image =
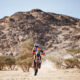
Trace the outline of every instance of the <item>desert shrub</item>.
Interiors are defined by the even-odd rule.
[[[69,48],[71,49],[66,49],[66,51],[72,54],[80,53],[80,48],[75,48],[77,49],[73,48]]]
[[[5,65],[5,59],[4,61],[5,57],[4,56],[0,56],[0,70],[2,70]]]
[[[23,42],[21,43],[23,44],[21,44],[24,49],[26,48],[27,49],[32,50],[34,43],[33,45],[33,40],[31,39],[29,39]]]
[[[10,70],[14,64],[15,65],[16,62],[14,57],[12,56],[0,56],[0,70],[3,70],[5,68],[3,67],[8,67]]]
[[[67,59],[63,61],[68,65],[71,66],[74,66],[72,67],[76,66],[78,68],[80,68],[80,60],[79,62],[80,56],[78,55],[77,57],[76,54],[80,53],[80,48],[71,48],[66,50],[68,54],[72,55],[73,57],[73,59]]]
[[[29,69],[32,65],[32,59],[30,58],[26,58],[28,59],[18,60],[17,63],[21,68],[24,72],[29,71]]]
[[[17,62],[15,63],[21,67],[23,71],[29,71],[29,69],[31,66],[33,60],[31,59],[33,59],[32,50],[33,46],[33,42],[32,39],[29,39],[25,41],[20,45],[22,45],[22,49],[23,49],[21,53],[21,55],[20,53],[17,57],[16,55],[16,60]]]
[[[77,59],[73,58],[71,59],[65,59],[64,61],[67,66],[67,68],[69,68],[78,67],[79,69],[79,65],[80,63]]]
[[[16,63],[15,57],[11,56],[6,56],[5,58],[5,62],[6,66],[10,69],[14,68],[13,67],[14,65],[15,67]]]

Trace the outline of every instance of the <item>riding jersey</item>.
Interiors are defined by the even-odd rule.
[[[43,50],[39,47],[34,47],[32,51],[32,52],[36,57],[36,53],[38,53],[42,55],[44,55]]]

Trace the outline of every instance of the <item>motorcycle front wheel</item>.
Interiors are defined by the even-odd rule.
[[[38,72],[38,68],[35,69],[35,74],[34,75],[36,76]]]

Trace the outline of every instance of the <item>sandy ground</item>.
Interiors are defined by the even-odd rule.
[[[38,73],[37,76],[34,76],[34,70],[32,69],[30,69],[30,72],[22,72],[21,70],[15,71],[0,71],[0,80],[80,80],[80,70],[78,69],[56,69],[54,65],[53,67],[53,64],[48,61],[47,61],[43,63],[41,68]]]

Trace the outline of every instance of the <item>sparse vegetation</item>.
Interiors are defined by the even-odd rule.
[[[13,56],[0,56],[0,70],[3,70],[6,66],[8,69],[12,69],[16,66],[14,65],[17,65],[22,68],[23,71],[29,71],[29,69],[32,65],[33,58],[32,55],[33,57],[32,53],[33,43],[32,39],[29,39],[27,40],[23,42],[22,42],[21,46],[22,44],[22,53],[21,53],[15,57]]]
[[[5,56],[0,56],[0,70],[2,70],[5,64],[4,57]]]
[[[16,62],[15,57],[11,56],[6,56],[5,59],[5,63],[8,68],[12,70],[12,68],[13,70],[16,64]]]
[[[73,48],[69,49],[65,49],[68,50],[66,51],[72,54],[80,53],[80,48],[75,49]]]
[[[74,59],[65,59],[64,61],[67,66],[67,68],[71,68],[78,67],[79,61],[77,59],[73,58]]]
[[[75,48],[77,49],[72,48],[70,49],[65,50],[71,55],[74,57],[70,59],[69,57],[69,59],[65,59],[64,61],[67,66],[70,67],[75,67],[80,68],[80,60],[79,62],[80,57],[76,55],[80,53],[80,48]]]
[[[33,59],[32,55],[33,57],[32,53],[33,43],[32,39],[29,39],[27,40],[20,45],[22,45],[22,49],[23,49],[21,54],[19,54],[16,58],[17,63],[16,61],[17,65],[19,65],[22,69],[24,71],[29,71],[29,69],[32,65],[32,60],[33,62],[32,58]]]
[[[51,55],[47,56],[47,60],[48,59],[54,63],[55,63],[56,67],[59,68],[72,68],[76,67],[80,69],[80,48],[75,48],[77,49],[74,48],[69,49],[65,50],[68,51],[65,53],[71,55],[73,57],[71,57],[67,55],[66,56],[66,58],[63,57],[64,55],[63,56],[59,55],[53,55],[49,56]]]
[[[13,69],[14,67],[12,66],[15,66],[16,62],[15,58],[12,56],[0,56],[0,70],[2,70],[7,67],[9,69]]]

